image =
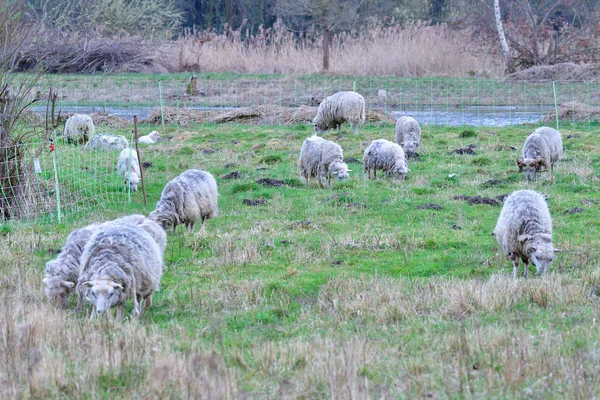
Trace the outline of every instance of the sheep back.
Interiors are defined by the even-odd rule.
[[[298,169],[299,173],[305,180],[307,185],[311,177],[317,177],[322,185],[321,177],[326,177],[329,186],[332,175],[337,175],[340,180],[347,179],[349,170],[343,160],[343,149],[338,144],[315,135],[304,140],[301,150],[298,162]]]
[[[85,148],[91,150],[122,150],[128,148],[128,140],[124,136],[120,135],[99,134],[95,136],[86,144]]]
[[[132,191],[136,191],[141,175],[138,158],[137,151],[126,147],[120,153],[116,168],[119,175],[123,180],[125,185],[125,190],[127,190],[127,184]]]
[[[421,129],[419,123],[413,118],[409,116],[403,116],[397,120],[395,128],[395,137],[394,141],[403,148],[404,152],[411,157],[415,153],[416,149],[420,147],[421,135]]]
[[[327,97],[321,102],[318,108],[317,114],[313,120],[313,124],[317,132],[321,132],[340,127],[344,122],[348,122],[354,126],[354,133],[357,134],[359,125],[365,123],[365,102],[364,97],[357,93],[352,91],[342,91]]]
[[[83,114],[75,114],[68,118],[65,124],[63,135],[69,143],[84,144],[94,137],[95,130],[93,121],[90,116]]]
[[[367,148],[364,153],[363,160],[363,171],[369,175],[372,169],[375,173],[379,169],[383,170],[386,176],[392,176],[396,179],[403,180],[405,176],[409,171],[405,154],[401,146],[396,143],[391,142],[385,139],[379,139],[373,141]]]

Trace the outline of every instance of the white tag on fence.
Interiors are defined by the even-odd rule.
[[[39,174],[43,172],[42,171],[39,159],[40,158],[36,157],[34,159],[34,167],[35,173]]]

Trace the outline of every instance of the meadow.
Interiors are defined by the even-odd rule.
[[[600,328],[596,320],[600,310],[599,232],[600,125],[561,126],[565,152],[553,179],[548,172],[540,181],[527,183],[514,162],[533,126],[486,128],[424,126],[419,162],[410,161],[407,181],[399,183],[387,179],[367,180],[362,173],[361,154],[373,138],[394,138],[392,124],[370,124],[353,137],[347,125],[340,137],[335,131],[324,136],[341,144],[351,172],[350,179],[322,190],[314,182],[307,186],[299,178],[296,165],[302,140],[313,133],[308,124],[285,126],[229,123],[163,127],[143,125],[141,135],[157,128],[167,140],[142,148],[142,159],[153,164],[145,170],[149,206],[144,206],[141,192],[132,193],[132,203],[105,202],[60,223],[3,223],[0,233],[0,396],[4,398],[249,398],[586,398],[599,397]],[[55,256],[72,228],[130,213],[150,213],[166,182],[190,167],[210,171],[219,182],[219,216],[188,234],[181,225],[175,234],[169,233],[163,280],[152,306],[140,320],[88,319],[88,314],[55,309],[45,300],[42,282],[44,263]],[[511,261],[499,253],[492,234],[505,194],[528,187],[546,195],[554,223],[554,244],[560,250],[547,276],[513,279]],[[453,153],[470,145],[476,154]],[[472,203],[456,196],[478,196]],[[262,204],[246,205],[260,199]]]

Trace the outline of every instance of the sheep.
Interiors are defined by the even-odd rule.
[[[310,177],[317,177],[320,187],[324,187],[322,180],[325,176],[327,185],[331,188],[331,179],[333,175],[337,176],[338,180],[343,181],[349,177],[349,170],[347,164],[343,162],[343,150],[339,145],[331,141],[323,139],[316,134],[304,140],[301,150],[298,162],[298,170],[301,177],[303,177],[308,186]]]
[[[138,139],[138,143],[143,144],[151,144],[155,143],[160,140],[160,136],[159,132],[155,131],[153,131],[149,134],[144,136],[139,137]]]
[[[63,134],[69,144],[73,143],[78,144],[84,144],[94,136],[95,129],[93,121],[90,116],[83,114],[75,114],[69,117],[65,123]]]
[[[528,265],[530,261],[536,266],[537,274],[543,274],[553,260],[554,250],[552,239],[552,220],[544,197],[536,192],[529,190],[522,190],[514,192],[506,198],[497,223],[493,233],[501,249],[513,262],[513,277],[517,279],[519,260],[524,261],[524,277],[528,276]]]
[[[519,172],[525,171],[527,181],[536,179],[537,174],[544,170],[547,170],[549,165],[553,177],[554,175],[554,165],[560,158],[562,154],[562,141],[560,133],[555,129],[547,127],[540,127],[528,136],[525,142],[522,152],[522,158],[517,160],[517,164],[519,168]]]
[[[78,310],[80,308],[85,297],[93,306],[91,317],[103,313],[107,313],[113,305],[117,307],[117,318],[122,320],[125,300],[132,298],[134,305],[132,314],[135,318],[140,316],[144,308],[151,306],[153,292],[158,290],[163,268],[163,254],[158,245],[149,233],[137,226],[125,223],[120,223],[116,221],[99,229],[87,242],[82,255],[77,286],[79,297]]]
[[[420,147],[421,133],[421,129],[419,123],[413,118],[409,116],[403,116],[397,120],[395,128],[395,137],[394,141],[402,147],[405,153],[409,158],[412,157],[417,158],[419,157],[415,150]]]
[[[155,241],[161,250],[161,254],[164,254],[167,242],[167,237],[165,232],[159,224],[143,215],[137,214],[132,215],[126,216],[105,223],[99,226],[102,227],[116,223],[119,224],[127,224],[134,225],[146,231]]]
[[[129,144],[127,139],[121,135],[116,135],[103,134],[94,136],[85,146],[86,149],[105,150],[120,150],[128,148]]]
[[[374,173],[374,179],[377,179],[376,173],[378,169],[382,169],[386,176],[392,176],[399,181],[403,181],[409,170],[405,154],[401,146],[396,143],[383,139],[373,140],[364,152],[363,161],[363,173],[367,173],[370,180],[371,178],[371,169]]]
[[[129,148],[121,150],[116,168],[117,171],[124,182],[124,190],[127,191],[128,186],[131,191],[137,191],[137,187],[139,183],[141,174],[137,152]]]
[[[359,125],[365,123],[365,99],[359,94],[352,91],[342,91],[327,97],[321,102],[318,108],[317,114],[313,120],[313,123],[316,133],[321,133],[330,129],[338,128],[340,136],[341,134],[341,126],[344,122],[348,122],[353,125],[355,135],[357,135]]]
[[[46,295],[51,302],[56,304],[61,308],[67,308],[70,294],[74,291],[78,278],[81,254],[85,245],[97,228],[98,224],[92,224],[85,227],[77,229],[71,232],[67,238],[66,243],[56,258],[46,263],[43,281]]]
[[[192,169],[186,171],[169,182],[167,184],[163,190],[160,199],[157,203],[156,208],[149,214],[149,218],[157,222],[166,230],[172,226],[174,234],[178,224],[184,224],[187,228],[188,232],[192,230],[196,221],[200,218],[203,228],[206,219],[214,218],[218,212],[217,199],[218,195],[217,184],[213,176],[208,172],[196,169]]]

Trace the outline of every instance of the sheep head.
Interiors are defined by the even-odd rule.
[[[399,181],[404,181],[407,173],[410,171],[406,165],[404,160],[397,160],[391,170],[391,174],[394,178],[395,179]]]
[[[64,280],[57,276],[53,276],[51,277],[47,277],[43,279],[43,284],[44,282],[46,296],[48,297],[49,301],[55,304],[62,309],[67,308],[68,304],[68,298],[71,292],[74,290],[75,284],[74,282]]]
[[[127,186],[129,186],[130,190],[133,191],[137,191],[137,188],[140,181],[140,177],[135,169],[134,165],[130,165],[130,170],[125,180],[125,191],[127,190]],[[133,160],[134,163],[138,160]]]
[[[527,181],[536,179],[536,174],[548,168],[545,160],[541,157],[537,157],[536,159],[529,158],[521,159],[517,159],[517,164],[519,167],[519,172],[525,171]]]
[[[156,142],[160,140],[160,135],[158,131],[153,131],[147,136],[149,137],[154,141]]]
[[[159,204],[156,209],[151,212],[148,216],[149,219],[157,223],[166,231],[170,228],[175,229],[177,221],[178,220],[174,212],[168,210],[168,208],[162,207],[161,208]]]
[[[554,258],[554,249],[551,235],[546,233],[539,233],[541,234],[529,235],[521,235],[517,238],[522,245],[524,253],[528,256],[529,260],[536,266],[537,274],[540,275],[544,273]]]
[[[81,283],[81,285],[85,299],[93,304],[94,308],[92,316],[108,312],[112,306],[120,304],[124,295],[124,289],[122,285],[107,278],[103,279],[101,278]]]
[[[348,168],[347,164],[343,162],[337,161],[335,161],[329,165],[329,172],[331,176],[337,176],[338,180],[342,181],[346,180],[349,176],[349,172],[352,172]]]

